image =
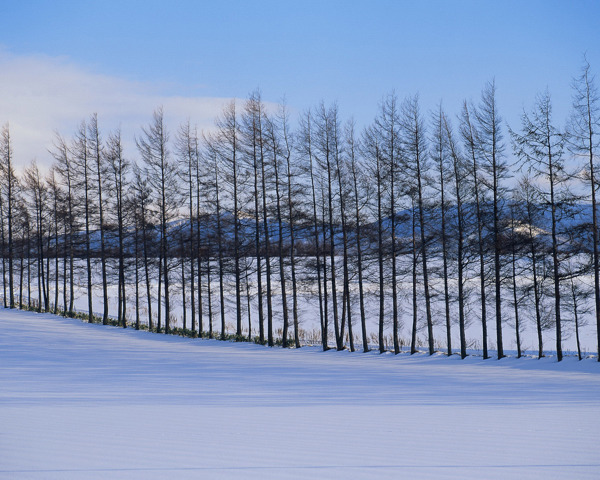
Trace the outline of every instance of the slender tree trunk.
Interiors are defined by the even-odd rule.
[[[460,158],[455,146],[454,139],[447,118],[443,118],[445,133],[447,137],[451,155],[454,178],[455,193],[457,213],[457,232],[458,236],[457,253],[458,287],[459,327],[461,358],[462,360],[467,356],[466,347],[465,322],[464,299],[464,226],[463,197],[461,189],[463,183],[465,179],[461,173],[460,162]]]
[[[517,286],[516,257],[516,249],[515,240],[513,237],[513,241],[511,242],[512,258],[512,278],[514,310],[515,320],[515,327],[517,350],[517,358],[522,357],[521,346],[520,329],[519,314],[518,301],[517,290]],[[515,227],[514,222],[514,215],[513,220],[511,227],[512,232],[514,237]]]
[[[354,349],[353,344],[351,318],[351,312],[349,298],[349,275],[348,264],[349,260],[348,247],[348,239],[345,197],[343,189],[342,168],[341,169],[339,148],[337,140],[338,136],[336,132],[335,139],[335,173],[337,177],[340,212],[340,216],[342,232],[343,258],[343,289],[342,312],[340,330],[340,345],[342,350],[344,347],[345,331],[345,319],[347,314],[348,322],[348,333],[352,352]]]
[[[162,196],[162,218],[161,225],[162,229],[161,236],[164,283],[164,294],[165,316],[165,334],[170,334],[170,318],[171,314],[170,309],[169,274],[168,258],[170,254],[167,233],[166,204],[166,187],[163,187]],[[163,185],[165,183],[163,177]]]
[[[383,222],[382,205],[383,201],[382,194],[381,161],[378,148],[376,154],[376,159],[377,163],[376,167],[377,195],[377,211],[378,233],[378,253],[379,275],[379,321],[378,330],[379,352],[383,353],[385,352],[384,329],[385,312],[384,307],[384,271],[383,258],[384,254],[383,249]]]
[[[269,346],[274,346],[273,331],[273,319],[272,296],[271,273],[270,248],[270,238],[268,220],[268,215],[266,195],[266,180],[265,163],[262,144],[261,142],[260,150],[262,185],[262,197],[263,219],[263,224],[265,241],[265,257],[267,297],[267,342]]]
[[[46,236],[46,252],[47,250],[46,259],[46,278],[44,295],[45,303],[45,310],[46,312],[50,311],[50,287],[51,279],[50,264],[50,260],[51,236],[49,232]]]
[[[181,255],[180,259],[181,263],[181,272],[182,294],[182,305],[183,325],[184,333],[187,329],[187,304],[186,300],[185,263],[185,247],[183,239],[183,234],[181,234],[180,241],[180,245]],[[192,296],[193,298],[193,291]]]
[[[292,309],[294,333],[294,338],[295,348],[300,348],[299,329],[298,306],[296,267],[295,251],[296,247],[295,242],[295,230],[293,204],[292,180],[291,163],[290,159],[291,155],[288,153],[286,160],[286,166],[288,205],[288,221],[290,232],[290,258],[292,289],[292,300],[293,304]]]
[[[578,354],[578,358],[581,362],[582,358],[580,339],[579,320],[579,313],[578,296],[576,290],[574,281],[571,276],[570,283],[572,297],[574,318],[575,328],[576,342]]]
[[[369,351],[368,338],[367,333],[364,295],[364,291],[362,255],[361,234],[360,206],[358,184],[358,174],[355,163],[354,156],[351,161],[352,176],[353,182],[356,231],[357,266],[358,274],[359,298],[360,313],[363,350],[365,353]]]
[[[467,356],[466,347],[464,299],[464,228],[463,189],[466,182],[466,176],[463,170],[462,159],[457,149],[454,136],[447,118],[444,114],[442,120],[446,137],[450,151],[454,181],[457,216],[457,232],[458,236],[457,251],[458,289],[459,325],[459,330],[461,357],[462,360]]]
[[[446,145],[444,133],[444,115],[440,105],[439,115],[436,121],[437,156],[439,172],[439,183],[441,222],[442,258],[442,265],[444,289],[444,298],[445,314],[446,332],[447,352],[448,356],[452,356],[452,344],[449,289],[448,274],[448,249],[447,226],[447,207],[445,173]]]
[[[5,175],[7,218],[8,248],[9,297],[8,305],[11,309],[15,307],[14,292],[13,259],[14,255],[13,228],[13,199],[14,193],[13,191],[15,180],[12,163],[12,150],[9,127],[7,123],[3,128],[1,134],[2,165]],[[6,252],[4,250],[4,237],[2,240],[2,251],[3,261]],[[4,302],[6,307],[6,290],[4,293]]]
[[[288,348],[288,343],[289,315],[287,301],[286,281],[284,259],[284,248],[283,221],[281,209],[281,197],[279,185],[279,163],[276,152],[275,138],[273,141],[273,166],[275,174],[276,211],[278,226],[278,243],[280,283],[282,303],[283,322],[282,341],[283,348]]]
[[[8,308],[7,295],[7,285],[6,270],[5,239],[5,235],[4,208],[2,195],[0,193],[0,250],[2,258],[2,267],[3,289],[3,304],[4,308]]]
[[[427,260],[426,238],[425,231],[424,208],[422,178],[420,167],[420,163],[419,152],[417,152],[417,173],[418,195],[418,204],[421,244],[421,249],[423,276],[427,321],[429,353],[432,356],[434,352],[433,333],[433,326],[431,310],[431,304],[429,288],[429,284]]]
[[[215,165],[215,185],[216,205],[217,225],[218,247],[219,275],[220,314],[221,316],[221,339],[226,339],[225,311],[224,288],[224,266],[222,232],[222,225],[219,195],[219,189],[217,169],[217,165]]]
[[[158,262],[158,280],[157,303],[157,330],[160,334],[162,330],[162,298],[161,294],[162,288],[162,267],[163,263],[162,258],[162,243],[161,245],[160,252]]]
[[[461,350],[461,358],[463,359],[467,356],[466,345],[465,322],[464,295],[464,272],[463,274],[464,266],[463,260],[464,238],[464,234],[462,220],[462,208],[460,200],[458,200],[458,214],[459,218],[458,223],[458,251],[457,255],[458,271],[458,292],[459,314],[459,330]]]
[[[69,312],[69,308],[67,300],[67,272],[68,256],[67,239],[68,235],[67,226],[67,222],[65,222],[63,232],[63,240],[62,244],[63,252],[63,304],[64,314],[67,314]]]
[[[323,295],[321,277],[321,252],[319,236],[319,230],[317,210],[317,201],[316,194],[315,175],[313,161],[311,137],[310,116],[307,116],[306,132],[307,152],[309,159],[309,169],[310,173],[312,198],[314,238],[315,246],[315,258],[317,270],[317,279],[320,323],[321,331],[321,339],[323,351],[329,350],[328,343],[328,328],[324,313]]]
[[[255,245],[256,267],[257,289],[257,296],[259,323],[259,343],[265,344],[264,319],[263,294],[262,275],[260,229],[259,190],[258,185],[259,178],[258,165],[257,143],[253,142],[253,159],[254,181],[254,209],[255,231]]]
[[[134,252],[135,260],[134,264],[135,274],[135,308],[136,312],[135,329],[138,330],[140,329],[140,299],[139,286],[140,282],[139,273],[139,227],[136,220],[134,236]]]
[[[209,329],[209,338],[214,338],[213,329],[213,322],[212,303],[211,270],[210,259],[210,255],[207,258],[207,265],[206,269],[207,273],[207,293],[208,307]]]
[[[122,306],[123,328],[127,328],[127,304],[126,287],[124,277],[122,280],[122,299],[123,297]],[[124,275],[124,269],[122,274]]]
[[[123,327],[126,328],[126,306],[125,283],[125,263],[124,240],[124,233],[123,204],[123,194],[121,190],[122,186],[122,178],[119,182],[118,203],[117,207],[118,211],[118,223],[119,245],[119,291],[122,298],[119,308],[119,313],[122,317]],[[138,287],[136,282],[136,289]],[[136,260],[137,262],[137,255]],[[136,274],[137,276],[137,269]]]
[[[329,349],[328,344],[328,329],[327,320],[324,315],[324,301],[323,286],[325,282],[322,278],[321,271],[322,267],[321,256],[321,252],[319,236],[317,208],[314,181],[313,179],[312,191],[313,197],[313,208],[315,247],[315,258],[317,269],[317,277],[318,295],[322,345],[323,351],[327,351]],[[312,178],[312,170],[311,172],[311,180]]]
[[[552,248],[553,270],[554,286],[555,308],[556,338],[557,360],[561,361],[563,356],[562,349],[562,336],[560,294],[560,280],[559,269],[558,246],[557,230],[556,209],[556,204],[554,194],[554,174],[552,160],[552,155],[549,149],[549,164],[550,186],[551,217],[552,225]]]
[[[86,125],[82,124],[79,136],[79,152],[83,179],[84,199],[85,242],[86,256],[87,289],[88,305],[88,322],[93,323],[93,290],[92,277],[91,254],[91,238],[90,225],[91,221],[90,214],[90,201],[89,196],[90,192],[89,183],[88,148],[87,144]]]
[[[239,245],[239,219],[238,176],[238,169],[237,152],[238,148],[237,141],[237,122],[235,108],[235,104],[231,115],[232,125],[231,151],[232,159],[232,172],[234,213],[234,252],[235,274],[236,310],[236,333],[237,341],[241,341],[242,331],[242,317],[241,294],[240,252]]]
[[[117,324],[120,325],[122,324],[122,288],[120,271],[118,276],[117,295]],[[107,324],[108,322],[108,318],[104,319],[103,317],[103,324]]]
[[[8,146],[9,152],[7,166],[6,164],[7,172],[7,198],[8,242],[8,255],[9,277],[9,306],[11,309],[15,307],[14,296],[13,260],[14,253],[13,238],[13,191],[14,175],[12,169],[12,162],[10,148],[10,142]]]
[[[498,171],[495,148],[496,148],[496,141],[494,136],[493,144],[494,150],[492,155],[493,165],[493,205],[494,225],[493,232],[494,254],[495,286],[495,302],[496,318],[497,358],[500,359],[504,357],[503,346],[502,323],[501,300],[501,277],[500,254],[499,231],[500,227],[499,220],[499,204],[500,200],[498,192]],[[495,136],[495,128],[494,133]]]
[[[43,309],[43,297],[45,292],[45,288],[43,287],[44,273],[43,251],[42,236],[41,227],[39,217],[39,209],[36,213],[37,217],[37,230],[36,234],[37,238],[37,273],[38,291],[38,312],[42,313]]]
[[[37,200],[38,204],[37,210],[38,220],[37,228],[38,228],[37,236],[38,244],[38,278],[39,300],[39,311],[47,310],[48,302],[46,293],[44,264],[43,225],[42,201],[41,197]]]
[[[142,201],[140,205],[142,235],[143,261],[145,278],[148,316],[148,321],[149,331],[153,331],[152,305],[151,286],[149,267],[148,235],[146,219],[146,204]]]
[[[590,148],[589,157],[591,184],[592,214],[593,230],[593,252],[594,274],[594,291],[597,338],[597,346],[598,352],[597,359],[600,363],[600,262],[599,243],[600,241],[598,231],[599,227],[598,222],[596,191],[596,183],[594,167],[593,136],[593,130],[590,128],[589,135]],[[589,107],[588,114],[591,115]],[[591,117],[589,121],[591,125]]]
[[[54,304],[54,314],[57,315],[58,313],[59,289],[59,258],[60,256],[58,247],[59,243],[58,206],[58,192],[55,192],[54,197],[54,233],[55,255],[55,281]]]
[[[330,161],[328,156],[327,161],[328,197],[328,224],[330,239],[329,252],[330,260],[332,305],[334,320],[334,328],[335,332],[337,349],[342,351],[343,347],[343,340],[340,335],[339,318],[337,300],[336,272],[335,261],[335,233],[333,219],[333,205],[332,176]]]
[[[411,343],[411,355],[417,353],[416,344],[417,339],[418,319],[417,290],[417,277],[418,255],[416,235],[416,226],[417,218],[415,210],[415,201],[413,197],[411,209],[412,217],[412,291],[412,299],[413,315]]]
[[[190,297],[191,319],[191,328],[192,332],[196,332],[196,314],[195,285],[195,258],[197,254],[197,249],[195,245],[196,241],[194,227],[194,187],[193,183],[194,175],[194,163],[199,164],[199,159],[197,155],[193,156],[194,151],[195,153],[194,145],[190,145],[190,136],[188,135],[188,177],[189,223],[190,234],[189,241],[189,251],[188,253],[190,261]],[[197,144],[197,138],[194,136],[194,143]]]
[[[102,162],[101,143],[96,114],[93,114],[89,127],[89,132],[92,139],[92,144],[94,148],[94,155],[96,164],[98,203],[99,222],[100,238],[100,249],[102,277],[103,299],[103,324],[107,324],[109,307],[108,286],[107,274],[106,255],[105,235],[104,224],[104,209],[103,200],[102,181],[103,175],[102,168]]]
[[[249,270],[248,257],[246,256],[244,257],[245,263],[245,278],[244,278],[246,298],[247,301],[246,306],[247,310],[248,328],[248,341],[252,343],[252,330],[251,307],[251,297],[249,279],[249,275],[250,271]]]
[[[32,288],[31,283],[31,258],[32,254],[31,249],[31,235],[30,228],[28,225],[27,230],[27,260],[28,258],[27,265],[27,284],[28,296],[27,305],[30,310],[32,306],[31,301],[31,297],[32,293],[31,288]]]
[[[198,328],[199,336],[202,337],[204,328],[203,321],[203,307],[202,284],[202,270],[201,265],[202,261],[201,248],[200,212],[200,157],[197,151],[195,152],[196,166],[196,252],[197,264],[198,286]],[[195,144],[196,150],[198,147],[197,141]]]
[[[397,146],[395,141],[396,135],[396,128],[395,123],[396,117],[395,96],[388,105],[389,109],[389,122],[390,120],[389,136],[390,146],[389,144],[390,188],[390,208],[391,230],[391,250],[392,272],[391,271],[392,300],[393,336],[394,352],[396,355],[400,353],[400,348],[398,336],[399,324],[398,292],[397,283],[397,254],[396,250],[397,244],[396,231],[397,227],[396,222],[396,164],[397,160],[395,155]]]
[[[327,282],[328,263],[327,254],[327,241],[326,204],[325,197],[323,193],[323,189],[321,186],[321,193],[320,197],[321,203],[321,214],[322,240],[323,250],[322,252],[323,256],[322,261],[323,283],[323,297],[324,319],[324,324],[325,334],[329,339],[329,302]]]
[[[398,336],[399,320],[397,282],[397,269],[396,246],[397,241],[396,236],[396,214],[394,185],[395,169],[393,164],[394,160],[392,158],[390,178],[391,182],[390,195],[390,205],[391,209],[390,213],[391,221],[391,241],[392,277],[391,281],[392,287],[393,323],[393,332],[394,354],[400,354],[400,348]]]
[[[25,256],[24,247],[22,244],[21,249],[20,267],[19,288],[19,308],[23,310],[23,288],[24,266],[24,258]]]
[[[540,290],[537,273],[537,250],[535,244],[535,235],[533,231],[533,222],[531,224],[532,216],[530,211],[532,207],[528,201],[527,205],[529,220],[529,233],[530,247],[532,262],[533,286],[536,317],[536,327],[538,339],[538,358],[543,358],[543,339],[542,334],[543,330],[542,325],[541,311]]]

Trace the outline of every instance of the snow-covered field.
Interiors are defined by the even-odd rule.
[[[253,345],[174,337],[87,324],[50,315],[0,310],[0,479],[128,479],[348,478],[600,479],[600,364],[591,358],[578,362],[573,356],[558,364],[554,358],[488,360],[439,356],[336,352],[322,352],[316,347],[288,350]]]

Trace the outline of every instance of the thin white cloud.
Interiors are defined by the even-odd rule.
[[[0,48],[0,125],[10,124],[16,168],[25,166],[35,157],[41,166],[48,166],[53,161],[48,151],[54,139],[54,132],[58,131],[66,137],[70,137],[81,121],[88,118],[93,113],[97,113],[101,129],[105,135],[110,131],[120,127],[128,154],[133,157],[138,153],[133,150],[134,135],[139,134],[141,126],[150,123],[155,108],[162,106],[170,129],[173,133],[179,124],[189,118],[200,129],[211,128],[215,118],[230,99],[214,98],[169,96],[161,95],[158,87],[149,83],[137,82],[89,71],[64,58],[37,55],[17,56]]]

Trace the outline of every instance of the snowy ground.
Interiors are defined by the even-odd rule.
[[[292,350],[167,336],[81,323],[77,320],[0,309],[0,479],[145,479],[332,478],[531,479],[600,479],[600,364],[594,360],[569,358],[559,364],[553,358],[488,360],[404,355],[322,352],[315,348]]]

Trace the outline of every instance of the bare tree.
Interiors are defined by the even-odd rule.
[[[376,184],[375,206],[377,230],[377,246],[376,253],[378,266],[379,300],[378,325],[378,334],[379,352],[384,354],[385,350],[384,330],[385,318],[385,283],[384,260],[384,252],[383,209],[385,184],[386,172],[381,150],[380,138],[374,125],[372,125],[363,132],[363,139],[361,143],[363,151],[363,156],[366,158],[371,175],[375,178]]]
[[[153,241],[151,223],[151,211],[150,207],[152,199],[152,192],[147,180],[148,176],[146,171],[142,170],[136,165],[134,165],[131,197],[131,202],[135,209],[136,237],[136,241],[141,241],[141,246],[137,248],[142,250],[142,255],[146,293],[148,321],[148,327],[150,331],[154,330],[152,311],[152,303],[151,282],[150,265],[152,252],[151,245]]]
[[[34,212],[35,216],[37,263],[38,295],[38,312],[49,311],[49,303],[45,284],[44,263],[44,247],[43,243],[45,234],[45,207],[47,204],[47,188],[42,178],[35,160],[30,166],[25,169],[24,176],[24,186],[29,199],[30,209]]]
[[[403,149],[405,154],[404,163],[405,172],[412,176],[412,181],[416,180],[416,189],[419,226],[421,244],[420,249],[425,300],[429,353],[431,356],[434,352],[433,323],[431,308],[431,298],[429,280],[428,258],[426,245],[427,227],[425,220],[425,191],[426,187],[425,174],[427,170],[427,147],[425,127],[420,111],[418,95],[406,99],[402,106],[402,112],[401,116]]]
[[[439,196],[440,222],[441,222],[439,235],[441,239],[442,271],[442,278],[444,289],[444,305],[446,333],[447,354],[452,356],[452,343],[450,310],[449,277],[449,263],[448,259],[449,255],[448,223],[447,219],[449,206],[447,188],[450,166],[450,158],[451,150],[448,146],[448,136],[445,130],[445,122],[446,117],[440,103],[439,110],[433,117],[433,125],[434,129],[432,141],[433,147],[431,154],[437,169],[437,173],[438,181],[434,183]]]
[[[215,122],[218,132],[215,137],[215,150],[224,169],[225,179],[231,187],[231,193],[233,221],[233,246],[236,311],[236,334],[238,341],[241,339],[242,331],[241,281],[239,220],[240,204],[239,151],[240,147],[239,142],[240,133],[235,102],[231,102],[224,110],[221,117]],[[221,182],[221,189],[225,185]]]
[[[260,344],[265,344],[264,319],[264,307],[263,274],[261,236],[261,211],[260,207],[261,191],[259,187],[261,179],[260,168],[264,159],[263,116],[263,106],[259,90],[252,93],[245,104],[243,113],[241,117],[241,139],[249,167],[252,171],[253,185],[253,197],[254,203],[253,207],[254,221],[254,253],[256,264],[257,297],[259,324],[259,340]]]
[[[398,335],[399,325],[399,312],[397,279],[398,275],[397,258],[397,229],[399,194],[400,149],[401,149],[400,114],[396,95],[392,93],[384,98],[381,104],[380,111],[374,122],[374,128],[379,137],[379,146],[380,160],[389,184],[381,193],[385,195],[387,190],[387,198],[383,200],[387,206],[385,210],[390,219],[391,239],[390,248],[391,268],[392,314],[394,353],[398,354],[400,350]]]
[[[141,136],[135,140],[141,156],[148,170],[148,180],[156,197],[156,203],[159,209],[160,223],[160,249],[162,261],[159,277],[159,290],[160,292],[160,279],[164,280],[165,333],[170,333],[170,323],[171,315],[169,291],[170,283],[169,275],[170,269],[170,239],[169,224],[176,216],[180,203],[180,197],[178,188],[176,164],[171,160],[168,144],[169,136],[164,121],[164,116],[162,107],[154,111],[152,122],[147,127],[143,127]],[[159,292],[159,312],[161,300]]]
[[[313,151],[313,124],[311,111],[307,111],[300,119],[300,127],[298,147],[301,155],[305,161],[305,169],[308,173],[310,179],[312,227],[314,238],[314,247],[317,276],[318,297],[319,307],[321,338],[322,347],[324,351],[328,350],[328,319],[325,312],[322,277],[324,278],[324,270],[322,276],[322,269],[324,266],[321,262],[321,245],[319,227],[317,193],[317,183],[316,162]]]
[[[468,181],[470,170],[466,160],[460,150],[449,120],[443,113],[442,115],[443,129],[447,144],[451,161],[452,177],[452,181],[454,188],[454,200],[456,207],[456,217],[457,241],[456,262],[458,279],[457,292],[459,320],[459,330],[461,357],[464,359],[467,355],[466,347],[465,320],[465,308],[464,273],[466,260],[465,259],[465,219],[464,202],[467,198],[467,192],[470,184]]]
[[[513,199],[509,205],[510,217],[510,226],[507,240],[510,246],[512,273],[512,286],[513,298],[512,300],[514,311],[515,332],[517,351],[517,358],[522,357],[521,340],[521,326],[519,306],[521,302],[519,296],[519,290],[517,284],[517,277],[522,273],[517,271],[518,262],[524,245],[523,235],[520,231],[519,226],[518,213],[519,207],[518,197]]]
[[[198,222],[194,212],[194,181],[198,181],[195,173],[198,168],[198,138],[188,121],[180,126],[178,131],[176,143],[184,181],[187,186],[188,194],[189,236],[188,240],[189,246],[188,254],[190,259],[190,278],[191,324],[192,332],[196,330],[195,278],[195,259],[197,256],[197,252],[194,220]],[[184,267],[186,255],[182,250],[182,270]],[[185,302],[185,290],[184,288],[183,297]],[[184,330],[185,328],[185,315],[184,317]],[[182,279],[185,279],[185,275],[182,275]]]
[[[63,293],[64,309],[67,314],[72,314],[74,306],[74,235],[76,231],[75,212],[75,165],[69,149],[66,142],[62,136],[57,133],[51,153],[56,161],[55,168],[61,182],[65,186],[64,199],[66,206],[64,225],[63,256]],[[67,297],[67,277],[69,282],[69,293]],[[69,266],[67,276],[67,262]]]
[[[2,177],[2,184],[6,189],[5,196],[6,200],[8,245],[9,294],[9,301],[8,305],[11,309],[15,307],[14,294],[13,260],[14,256],[13,227],[13,216],[15,189],[17,181],[13,166],[13,155],[10,135],[9,124],[4,125],[0,134],[0,173]],[[4,259],[4,251],[2,253]]]
[[[48,239],[53,238],[54,246],[55,281],[54,294],[54,304],[53,313],[58,315],[59,283],[60,274],[59,269],[59,260],[60,256],[59,245],[59,234],[60,230],[59,223],[62,213],[59,206],[62,202],[63,193],[57,180],[56,169],[52,168],[48,174],[46,182],[48,186],[52,211],[52,219],[53,229],[52,234],[48,233]]]
[[[363,172],[363,166],[359,162],[359,155],[360,147],[354,133],[354,124],[351,120],[346,126],[345,134],[348,153],[348,158],[352,187],[352,199],[354,203],[354,224],[356,243],[356,248],[357,262],[356,267],[358,274],[359,300],[361,327],[363,350],[366,354],[369,350],[366,321],[364,284],[363,273],[363,257],[362,234],[361,228],[362,220],[361,211],[366,199],[362,198],[363,190],[359,189],[359,181],[362,186],[364,180],[360,182],[359,177],[364,179]]]
[[[489,359],[488,348],[487,319],[487,303],[485,261],[484,240],[484,225],[485,219],[483,207],[484,199],[484,191],[482,186],[483,174],[481,164],[479,142],[479,134],[472,120],[471,108],[465,100],[462,107],[460,130],[466,154],[470,161],[474,195],[475,211],[477,253],[479,258],[480,296],[482,335],[483,359]]]
[[[545,255],[545,250],[541,238],[542,231],[538,226],[541,222],[542,211],[541,210],[542,199],[529,176],[525,176],[520,181],[515,191],[515,202],[519,207],[518,218],[520,223],[526,226],[525,237],[526,248],[530,267],[530,286],[525,286],[525,293],[530,296],[533,294],[535,317],[538,345],[538,358],[543,357],[543,335],[544,325],[542,307],[542,298],[543,290],[539,272],[541,264]]]
[[[23,294],[24,288],[25,266],[25,260],[27,260],[27,268],[29,271],[30,255],[29,243],[30,221],[30,216],[29,211],[22,195],[22,188],[20,188],[20,193],[16,198],[15,210],[16,214],[16,224],[15,225],[18,233],[20,247],[19,250],[20,263],[19,268],[19,308],[24,308]],[[30,304],[30,294],[27,301],[28,307]]]
[[[127,175],[129,171],[129,162],[124,158],[120,129],[109,135],[107,142],[107,148],[105,154],[112,178],[111,185],[114,196],[114,213],[116,216],[118,240],[118,311],[117,320],[125,329],[126,325],[126,300],[125,281],[126,277],[125,266],[126,266],[125,259],[126,210],[125,206],[126,200],[126,193],[128,186]],[[147,199],[139,199],[143,204]],[[135,323],[139,327],[138,322]]]
[[[88,143],[89,153],[93,161],[93,168],[96,179],[96,183],[95,187],[97,199],[98,224],[100,235],[100,255],[102,275],[103,303],[103,324],[107,324],[108,318],[109,305],[107,271],[107,259],[105,239],[105,208],[103,196],[103,179],[107,174],[105,162],[105,157],[99,130],[97,114],[93,113],[87,126],[88,130]],[[119,305],[119,312],[121,307]]]
[[[300,194],[300,187],[296,184],[296,180],[299,176],[298,172],[292,169],[292,158],[294,150],[293,138],[288,130],[287,113],[284,109],[283,138],[283,154],[285,161],[285,181],[287,201],[287,219],[290,239],[289,248],[292,288],[292,316],[294,331],[294,342],[296,349],[301,347],[299,332],[299,308],[298,291],[296,267],[296,234],[297,210],[296,206],[297,200]]]
[[[332,305],[336,346],[338,350],[343,349],[343,341],[340,334],[340,325],[338,308],[335,243],[334,204],[335,188],[334,184],[336,173],[336,164],[338,152],[336,148],[339,141],[339,125],[337,105],[326,108],[322,102],[317,109],[315,120],[315,136],[314,151],[318,166],[323,171],[326,182],[325,191],[326,195],[327,223],[327,232],[329,236],[329,255]],[[326,293],[328,285],[324,284]]]
[[[538,96],[531,114],[523,113],[522,118],[522,133],[511,132],[516,155],[524,162],[524,166],[536,179],[543,180],[536,185],[541,196],[550,209],[551,221],[551,244],[555,307],[556,342],[557,354],[558,361],[562,360],[562,340],[560,274],[558,230],[558,216],[562,203],[565,184],[568,178],[565,174],[563,157],[564,136],[552,123],[552,108],[550,95],[548,91]]]
[[[3,301],[3,305],[6,309],[8,305],[7,300],[7,295],[6,262],[6,258],[5,252],[6,248],[5,227],[5,208],[4,204],[3,195],[0,194],[0,251],[2,259],[2,269]]]
[[[88,322],[92,323],[94,318],[93,311],[93,285],[92,281],[91,250],[91,205],[92,201],[91,182],[91,160],[89,157],[87,129],[85,121],[81,123],[73,141],[72,149],[72,153],[75,159],[74,165],[77,182],[81,189],[78,193],[83,196],[79,200],[83,208],[84,221],[85,227],[85,249],[87,282],[88,314]]]
[[[594,293],[597,339],[598,350],[600,351],[600,270],[599,233],[597,196],[597,191],[600,181],[597,177],[597,160],[600,148],[600,100],[594,76],[588,61],[584,58],[584,64],[580,76],[573,81],[573,97],[572,114],[568,124],[567,135],[568,148],[576,156],[585,159],[584,178],[589,184],[592,213],[592,250],[594,274]],[[597,359],[600,361],[600,354]]]
[[[480,105],[475,111],[478,129],[479,148],[492,180],[490,185],[493,199],[493,227],[492,231],[494,258],[495,306],[497,354],[498,360],[504,356],[503,347],[502,325],[501,294],[502,279],[500,258],[501,250],[500,240],[501,236],[501,225],[500,221],[502,196],[503,191],[500,182],[507,174],[507,166],[503,158],[503,149],[501,127],[502,120],[499,114],[496,99],[496,91],[495,80],[486,84],[482,93]]]
[[[205,135],[204,142],[206,151],[207,161],[210,165],[210,174],[211,178],[207,181],[206,186],[210,193],[213,200],[211,203],[216,221],[216,231],[218,266],[219,288],[219,303],[221,326],[221,339],[226,339],[225,304],[225,295],[224,291],[225,273],[225,247],[222,208],[222,175],[219,162],[219,156],[217,148],[217,141],[213,136]],[[209,311],[209,336],[212,336],[212,315]],[[210,258],[209,264],[207,284],[210,288],[211,283],[210,278]],[[211,294],[209,288],[208,296],[210,302]],[[211,305],[209,302],[209,309]]]
[[[283,154],[282,135],[282,131],[287,120],[285,117],[286,112],[280,112],[279,116],[274,118],[265,117],[265,135],[267,151],[268,155],[271,159],[271,165],[274,176],[273,181],[275,192],[275,220],[277,223],[277,240],[279,271],[279,279],[280,287],[283,319],[282,338],[282,346],[287,349],[288,343],[289,313],[287,299],[287,291],[284,258],[284,232],[282,208],[282,181],[280,178],[280,173],[282,169]]]

